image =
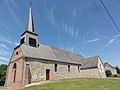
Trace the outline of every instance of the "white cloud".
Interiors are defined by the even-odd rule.
[[[74,52],[75,50],[75,45],[63,45],[60,47],[64,50],[71,51],[69,52]]]
[[[8,61],[8,58],[1,56],[0,55],[0,60],[4,61]]]
[[[20,18],[18,18],[13,8],[13,7],[17,9],[17,12],[20,11],[20,10],[14,1],[14,0],[11,1],[5,0],[6,5],[8,8],[10,12],[9,16],[11,16],[9,17],[13,20],[12,23],[13,21],[16,25],[23,26],[24,26],[23,23]],[[20,35],[19,34],[15,29],[13,25],[12,25],[10,20],[7,20],[6,24],[10,27],[8,28],[12,28],[12,32],[13,30],[16,34]]]
[[[77,40],[78,36],[78,31],[77,30],[75,35]]]
[[[116,38],[120,37],[120,34],[119,34],[115,36],[112,37]]]
[[[115,40],[117,40],[120,36],[120,34],[116,35],[111,37],[113,38],[108,41],[108,43],[104,46],[106,47],[115,42]]]
[[[78,37],[78,33],[79,35],[78,31],[73,24],[70,24],[62,23],[62,28],[65,32],[71,36],[76,38],[77,40]]]
[[[49,9],[47,6],[48,5],[45,5],[45,9],[46,15],[49,21],[54,28],[56,28],[57,31],[58,29],[58,42],[61,48],[61,46],[60,33],[60,27],[56,20],[54,13],[56,5],[55,7],[55,5],[50,7]]]
[[[113,43],[116,39],[117,38],[114,38],[110,40],[109,41],[105,46],[106,47]]]
[[[77,13],[76,9],[74,7],[72,14],[75,18],[76,17]]]
[[[69,47],[71,46],[68,47],[65,49],[71,52],[74,52],[74,48],[75,50],[74,46]]]
[[[5,38],[1,38],[2,40],[12,45],[13,45],[11,41]]]
[[[58,27],[58,25],[56,21],[55,14],[54,16],[54,11],[56,6],[55,5],[48,8],[46,4],[45,7],[45,9],[46,15],[48,19],[52,25]]]
[[[20,10],[20,9],[14,0],[9,1],[11,2],[14,7],[18,10]]]
[[[10,54],[10,53],[7,49],[7,51],[3,49],[0,49],[0,55],[3,56],[9,56]]]
[[[12,45],[17,45],[15,46],[19,45],[19,42],[13,42],[12,40],[8,39],[8,37],[0,35],[0,39],[1,37],[0,41],[2,41]],[[0,45],[0,46],[5,48],[8,49],[5,45]]]
[[[10,50],[6,45],[2,44],[0,44],[0,48],[1,47],[5,49]]]
[[[90,43],[95,42],[101,40],[97,38],[94,39],[86,41],[88,42],[86,43]]]
[[[111,38],[113,39],[110,39],[106,45],[104,46],[106,47],[113,43],[114,43],[115,40],[120,37],[120,34],[117,35],[113,36],[110,36],[112,37],[106,36],[101,38],[97,38],[89,40],[86,41],[86,43],[85,42],[85,37],[83,43],[83,44],[90,43],[95,42],[102,40]],[[88,33],[87,32],[87,34],[88,34]]]
[[[19,45],[19,42],[17,42],[13,43],[17,46]]]
[[[0,66],[2,64],[7,64],[5,62],[1,61],[0,62]]]
[[[116,39],[117,38],[115,38],[111,39],[108,43],[109,44],[113,43]]]

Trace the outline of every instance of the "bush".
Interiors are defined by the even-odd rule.
[[[107,77],[111,77],[112,73],[110,70],[106,70],[105,72]]]
[[[3,64],[1,65],[0,66],[0,86],[3,86],[5,82],[6,77],[7,65]]]
[[[112,77],[116,77],[120,78],[120,74],[113,74]]]
[[[118,75],[116,76],[120,78],[120,74],[116,74]]]
[[[117,77],[117,74],[113,74],[112,77]]]
[[[117,74],[120,74],[120,68],[117,66],[115,67],[117,71]]]

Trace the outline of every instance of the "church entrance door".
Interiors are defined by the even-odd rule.
[[[50,80],[50,70],[48,69],[46,69],[46,80]]]

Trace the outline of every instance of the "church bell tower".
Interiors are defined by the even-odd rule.
[[[38,34],[34,32],[34,24],[33,20],[32,11],[31,4],[29,10],[28,18],[26,26],[25,31],[21,36],[20,44],[24,44],[25,45],[34,47],[38,47]]]

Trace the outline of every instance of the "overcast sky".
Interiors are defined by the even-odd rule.
[[[78,53],[86,57],[88,57],[98,55],[100,56],[103,62],[108,62],[113,65],[116,66],[116,65],[120,66],[120,34],[109,17],[99,0],[31,0],[32,2],[32,10],[33,14],[35,31],[39,34],[39,43],[44,44],[71,51],[71,52]],[[7,64],[9,61],[15,46],[16,47],[19,43],[20,39],[20,35],[25,31],[25,27],[27,19],[29,6],[29,0],[0,0],[0,64],[5,63]],[[119,28],[120,28],[120,0],[103,0],[103,1],[105,5],[108,10]]]

